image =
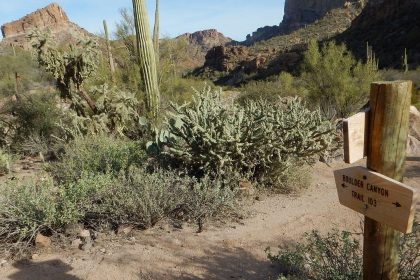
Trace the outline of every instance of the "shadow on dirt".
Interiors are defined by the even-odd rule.
[[[74,269],[70,265],[66,264],[59,260],[51,260],[49,261],[35,263],[31,261],[22,261],[15,264],[14,263],[14,267],[19,270],[19,271],[7,277],[7,279],[14,280],[48,280],[52,279],[57,280],[82,280],[67,273]]]
[[[187,265],[194,267],[195,274],[189,274],[188,272],[184,272],[179,276],[175,276],[169,271],[163,275],[150,275],[140,274],[139,279],[151,280],[160,279],[183,280],[191,280],[204,279],[209,280],[232,279],[254,280],[265,279],[276,279],[275,275],[278,275],[280,271],[279,268],[273,266],[268,259],[264,261],[255,258],[252,254],[241,248],[231,248],[225,251],[221,250],[210,250],[204,254],[207,256],[200,258],[191,260],[192,263]]]
[[[405,176],[408,178],[420,178],[420,157],[407,157],[407,164]]]

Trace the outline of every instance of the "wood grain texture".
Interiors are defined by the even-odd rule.
[[[350,164],[354,163],[362,159],[366,156],[367,152],[367,144],[368,112],[360,112],[355,115],[343,121],[344,143],[344,161]]]
[[[417,197],[417,189],[409,186],[363,167],[357,166],[339,170],[334,172],[339,198],[341,204],[377,221],[390,226],[399,231],[405,233],[411,233],[413,224]]]
[[[368,143],[368,156],[367,167],[372,170],[394,179],[398,181],[402,181],[404,170],[408,132],[409,112],[411,100],[412,86],[412,81],[397,81],[393,82],[381,82],[373,83],[371,87],[369,124]],[[400,233],[389,226],[378,222],[368,217],[365,217],[364,236],[364,251],[363,260],[364,264],[363,273],[364,280],[394,280],[398,279],[398,245],[400,238]]]

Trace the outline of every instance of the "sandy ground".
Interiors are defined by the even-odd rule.
[[[238,223],[221,226],[210,226],[199,235],[194,227],[185,227],[180,229],[164,224],[147,231],[133,233],[130,237],[108,241],[109,237],[99,238],[99,241],[91,253],[74,249],[52,250],[40,254],[32,260],[18,263],[8,263],[0,268],[0,279],[26,280],[83,280],[165,279],[172,280],[208,279],[274,279],[277,268],[272,266],[266,257],[265,248],[270,246],[275,249],[278,245],[301,240],[304,233],[315,229],[325,232],[335,227],[354,232],[361,232],[362,216],[342,206],[338,202],[332,170],[347,166],[339,162],[330,167],[319,163],[314,169],[314,184],[300,196],[290,196],[280,195],[266,198],[252,205],[252,215]],[[420,188],[420,157],[410,157],[407,162],[406,184]]]

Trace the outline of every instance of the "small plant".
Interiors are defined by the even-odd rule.
[[[268,257],[271,261],[277,264],[282,268],[282,272],[284,276],[294,276],[298,279],[319,280],[350,280],[361,279],[362,271],[362,256],[359,243],[356,239],[353,239],[350,233],[346,232],[340,233],[336,231],[327,234],[327,236],[322,236],[318,231],[314,231],[305,235],[306,241],[303,243],[298,243],[289,247],[281,248],[279,255],[273,255],[267,248]]]
[[[362,279],[362,250],[359,241],[350,232],[342,232],[334,231],[322,236],[319,232],[315,231],[305,234],[305,241],[288,246],[280,247],[279,253],[275,255],[267,247],[268,258],[282,269],[280,279],[337,280],[349,280]],[[412,280],[419,279],[420,275],[420,253],[418,249],[418,245],[420,241],[420,225],[415,221],[413,229],[413,233],[403,236],[400,240],[399,252],[400,262],[398,270],[400,280]]]

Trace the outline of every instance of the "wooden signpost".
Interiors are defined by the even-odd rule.
[[[346,162],[352,163],[367,155],[367,168],[359,167],[345,169],[336,171],[335,175],[340,202],[344,205],[365,215],[363,261],[363,280],[398,280],[398,248],[400,236],[400,232],[406,233],[411,231],[415,210],[417,190],[400,183],[403,179],[408,133],[409,111],[411,103],[412,82],[406,81],[373,83],[371,89],[370,103],[371,107],[369,112],[357,115],[349,119],[344,123],[345,155]]]

